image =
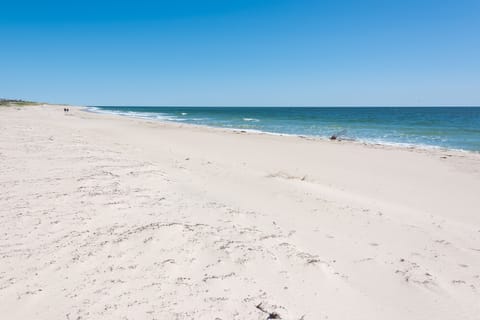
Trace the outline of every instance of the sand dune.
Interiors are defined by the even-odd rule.
[[[480,155],[466,152],[411,149],[229,131],[96,114],[74,108],[65,116],[61,106],[36,106],[20,108],[0,108],[0,319],[7,319],[330,319],[478,319],[480,310]]]

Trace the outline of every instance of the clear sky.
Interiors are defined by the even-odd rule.
[[[283,105],[302,106],[361,105],[480,105],[480,0],[253,0],[91,1],[45,1],[0,0],[0,97],[29,99],[40,101],[89,105]]]

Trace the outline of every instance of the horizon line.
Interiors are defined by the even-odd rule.
[[[126,105],[104,104],[102,105],[80,105],[86,107],[205,107],[220,108],[224,107],[239,108],[346,108],[350,107],[365,108],[396,108],[400,107],[409,108],[421,107],[426,108],[451,107],[471,107],[476,108],[480,107],[480,105]]]

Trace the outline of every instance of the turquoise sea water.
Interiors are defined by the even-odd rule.
[[[328,107],[309,108],[285,107],[137,107],[97,106],[90,107],[90,111],[111,113],[156,120],[163,120],[226,128],[261,131],[270,133],[325,137],[340,133],[341,138],[374,143],[410,145],[425,147],[436,147],[454,149],[460,149],[480,152],[480,107],[344,107],[340,108]]]

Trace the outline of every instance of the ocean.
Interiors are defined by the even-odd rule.
[[[88,108],[95,112],[110,113],[147,119],[178,122],[233,129],[251,130],[277,134],[297,135],[327,138],[334,134],[341,138],[370,143],[435,148],[455,149],[480,152],[480,107],[187,107],[96,106]]]

